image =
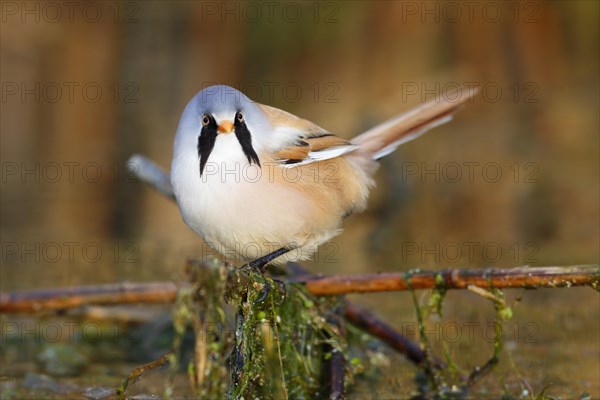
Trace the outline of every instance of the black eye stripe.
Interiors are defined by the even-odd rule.
[[[210,120],[206,126],[202,126],[202,129],[198,139],[197,149],[200,162],[200,176],[202,176],[203,171],[208,160],[208,158],[214,147],[217,135],[218,135],[216,122],[212,116],[208,116]]]
[[[243,151],[247,158],[249,163],[252,164],[254,161],[259,167],[261,166],[259,158],[254,149],[252,145],[252,139],[251,134],[247,127],[244,118],[241,122],[237,117],[237,113],[234,122],[235,134],[241,146]]]

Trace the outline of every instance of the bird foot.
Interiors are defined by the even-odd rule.
[[[286,253],[291,250],[284,247],[257,259],[250,262],[240,267],[241,270],[247,272],[255,272],[259,274],[262,278],[264,282],[260,290],[260,294],[257,300],[254,301],[254,304],[258,304],[264,301],[267,297],[271,289],[271,286],[268,280],[264,277],[264,273],[265,269],[269,262],[282,255]]]

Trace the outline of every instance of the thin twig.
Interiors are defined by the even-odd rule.
[[[330,387],[329,398],[331,400],[339,400],[344,399],[345,395],[344,387],[345,375],[345,359],[343,354],[338,351],[333,351],[331,357],[329,360],[329,389]]]
[[[324,381],[323,386],[329,387],[328,400],[341,400],[345,398],[345,382],[346,360],[344,354],[329,343],[325,343],[323,346],[323,350],[324,354],[329,354],[329,359],[326,358],[325,367],[325,372],[322,377]],[[329,318],[329,322],[339,331],[340,336],[344,337],[346,333],[345,328],[338,315],[333,315]],[[327,337],[329,334],[324,332]]]
[[[408,273],[400,272],[357,275],[344,275],[313,277],[301,277],[295,280],[304,283],[310,293],[317,295],[337,295],[351,293],[382,292],[389,291],[403,291],[413,289],[431,289],[441,286],[447,289],[465,289],[470,285],[482,288],[535,288],[548,287],[553,288],[579,286],[591,286],[597,288],[600,284],[600,265],[579,265],[566,267],[520,267],[508,269],[487,268],[483,269],[445,269],[447,270]]]
[[[0,294],[0,313],[26,313],[50,310],[61,310],[79,307],[85,305],[103,305],[145,303],[165,303],[175,301],[178,288],[173,282],[157,282],[153,283],[126,283],[69,287],[50,289],[44,289],[20,292],[4,293]]]
[[[272,325],[274,329],[275,336],[274,337],[277,348],[278,355],[278,359],[282,382],[282,387],[284,394],[285,399],[289,399],[289,397],[285,375],[283,363],[283,358],[281,350],[281,346],[280,337],[279,333],[277,320],[274,320]],[[271,298],[271,310],[274,316],[276,315],[274,303]]]
[[[133,384],[149,371],[153,370],[164,365],[168,363],[173,352],[169,352],[157,359],[134,369],[123,382],[120,388],[117,389],[117,394],[118,398],[122,398],[124,395],[129,385]]]
[[[472,369],[467,379],[467,387],[471,387],[491,372],[500,360],[500,355],[503,349],[503,328],[502,323],[505,318],[502,311],[507,308],[503,293],[496,289],[492,291],[470,285],[467,289],[489,300],[493,303],[496,310],[497,316],[495,327],[494,350],[492,355],[483,366],[478,366]]]
[[[378,338],[395,350],[404,355],[415,364],[420,365],[426,359],[426,355],[419,345],[402,335],[393,328],[370,313],[347,301],[344,311],[344,318],[360,329]]]

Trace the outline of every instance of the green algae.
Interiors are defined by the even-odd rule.
[[[442,337],[441,344],[444,360],[442,361],[434,356],[434,350],[426,334],[426,320],[432,316],[443,320],[443,303],[447,292],[442,275],[436,275],[436,286],[432,291],[425,306],[420,305],[414,289],[411,285],[410,275],[419,271],[408,271],[405,276],[410,289],[415,309],[421,346],[425,352],[426,358],[421,368],[415,376],[418,392],[414,394],[415,398],[461,399],[467,397],[474,384],[487,374],[498,364],[503,348],[504,323],[513,317],[512,309],[506,303],[503,292],[499,289],[493,288],[488,290],[475,287],[469,287],[470,290],[491,301],[496,312],[496,319],[494,323],[494,337],[492,343],[493,350],[492,355],[482,366],[478,366],[469,371],[462,368],[452,358],[446,342]]]
[[[238,304],[236,322],[234,347],[230,361],[231,378],[232,384],[228,393],[229,398],[293,399],[312,398],[324,395],[323,377],[328,360],[336,353],[344,355],[347,353],[347,346],[340,320],[334,310],[339,306],[339,300],[332,298],[316,298],[308,293],[301,284],[288,284],[284,287],[270,278],[249,271],[246,278],[253,284],[240,285],[230,293],[230,301]],[[262,302],[257,303],[257,299],[261,296],[265,283],[272,287],[267,296]],[[353,370],[350,363],[343,372],[350,378]],[[244,279],[237,279],[238,283]]]
[[[176,333],[173,344],[173,352],[169,355],[170,379],[164,394],[165,398],[176,397],[173,379],[180,363],[184,333],[191,326],[196,336],[193,361],[186,368],[197,398],[226,398],[235,399],[250,398],[273,399],[291,398],[296,399],[323,397],[327,395],[328,386],[323,377],[328,375],[327,367],[334,357],[348,360],[348,345],[345,333],[345,324],[339,313],[343,304],[341,300],[335,297],[317,298],[309,294],[302,284],[283,284],[251,270],[242,270],[214,261],[203,263],[193,261],[188,263],[188,274],[191,285],[180,289],[173,313],[173,322]],[[343,364],[344,384],[348,385],[363,366],[357,357]],[[221,333],[226,332],[228,304],[234,307],[235,322],[229,336]],[[267,286],[271,288],[266,297],[259,302]]]

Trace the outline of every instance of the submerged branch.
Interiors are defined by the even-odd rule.
[[[426,354],[418,343],[412,341],[401,334],[392,327],[375,316],[371,313],[347,301],[344,311],[344,318],[357,327],[373,336],[378,338],[399,353],[405,355],[413,364],[420,365],[426,358]]]

